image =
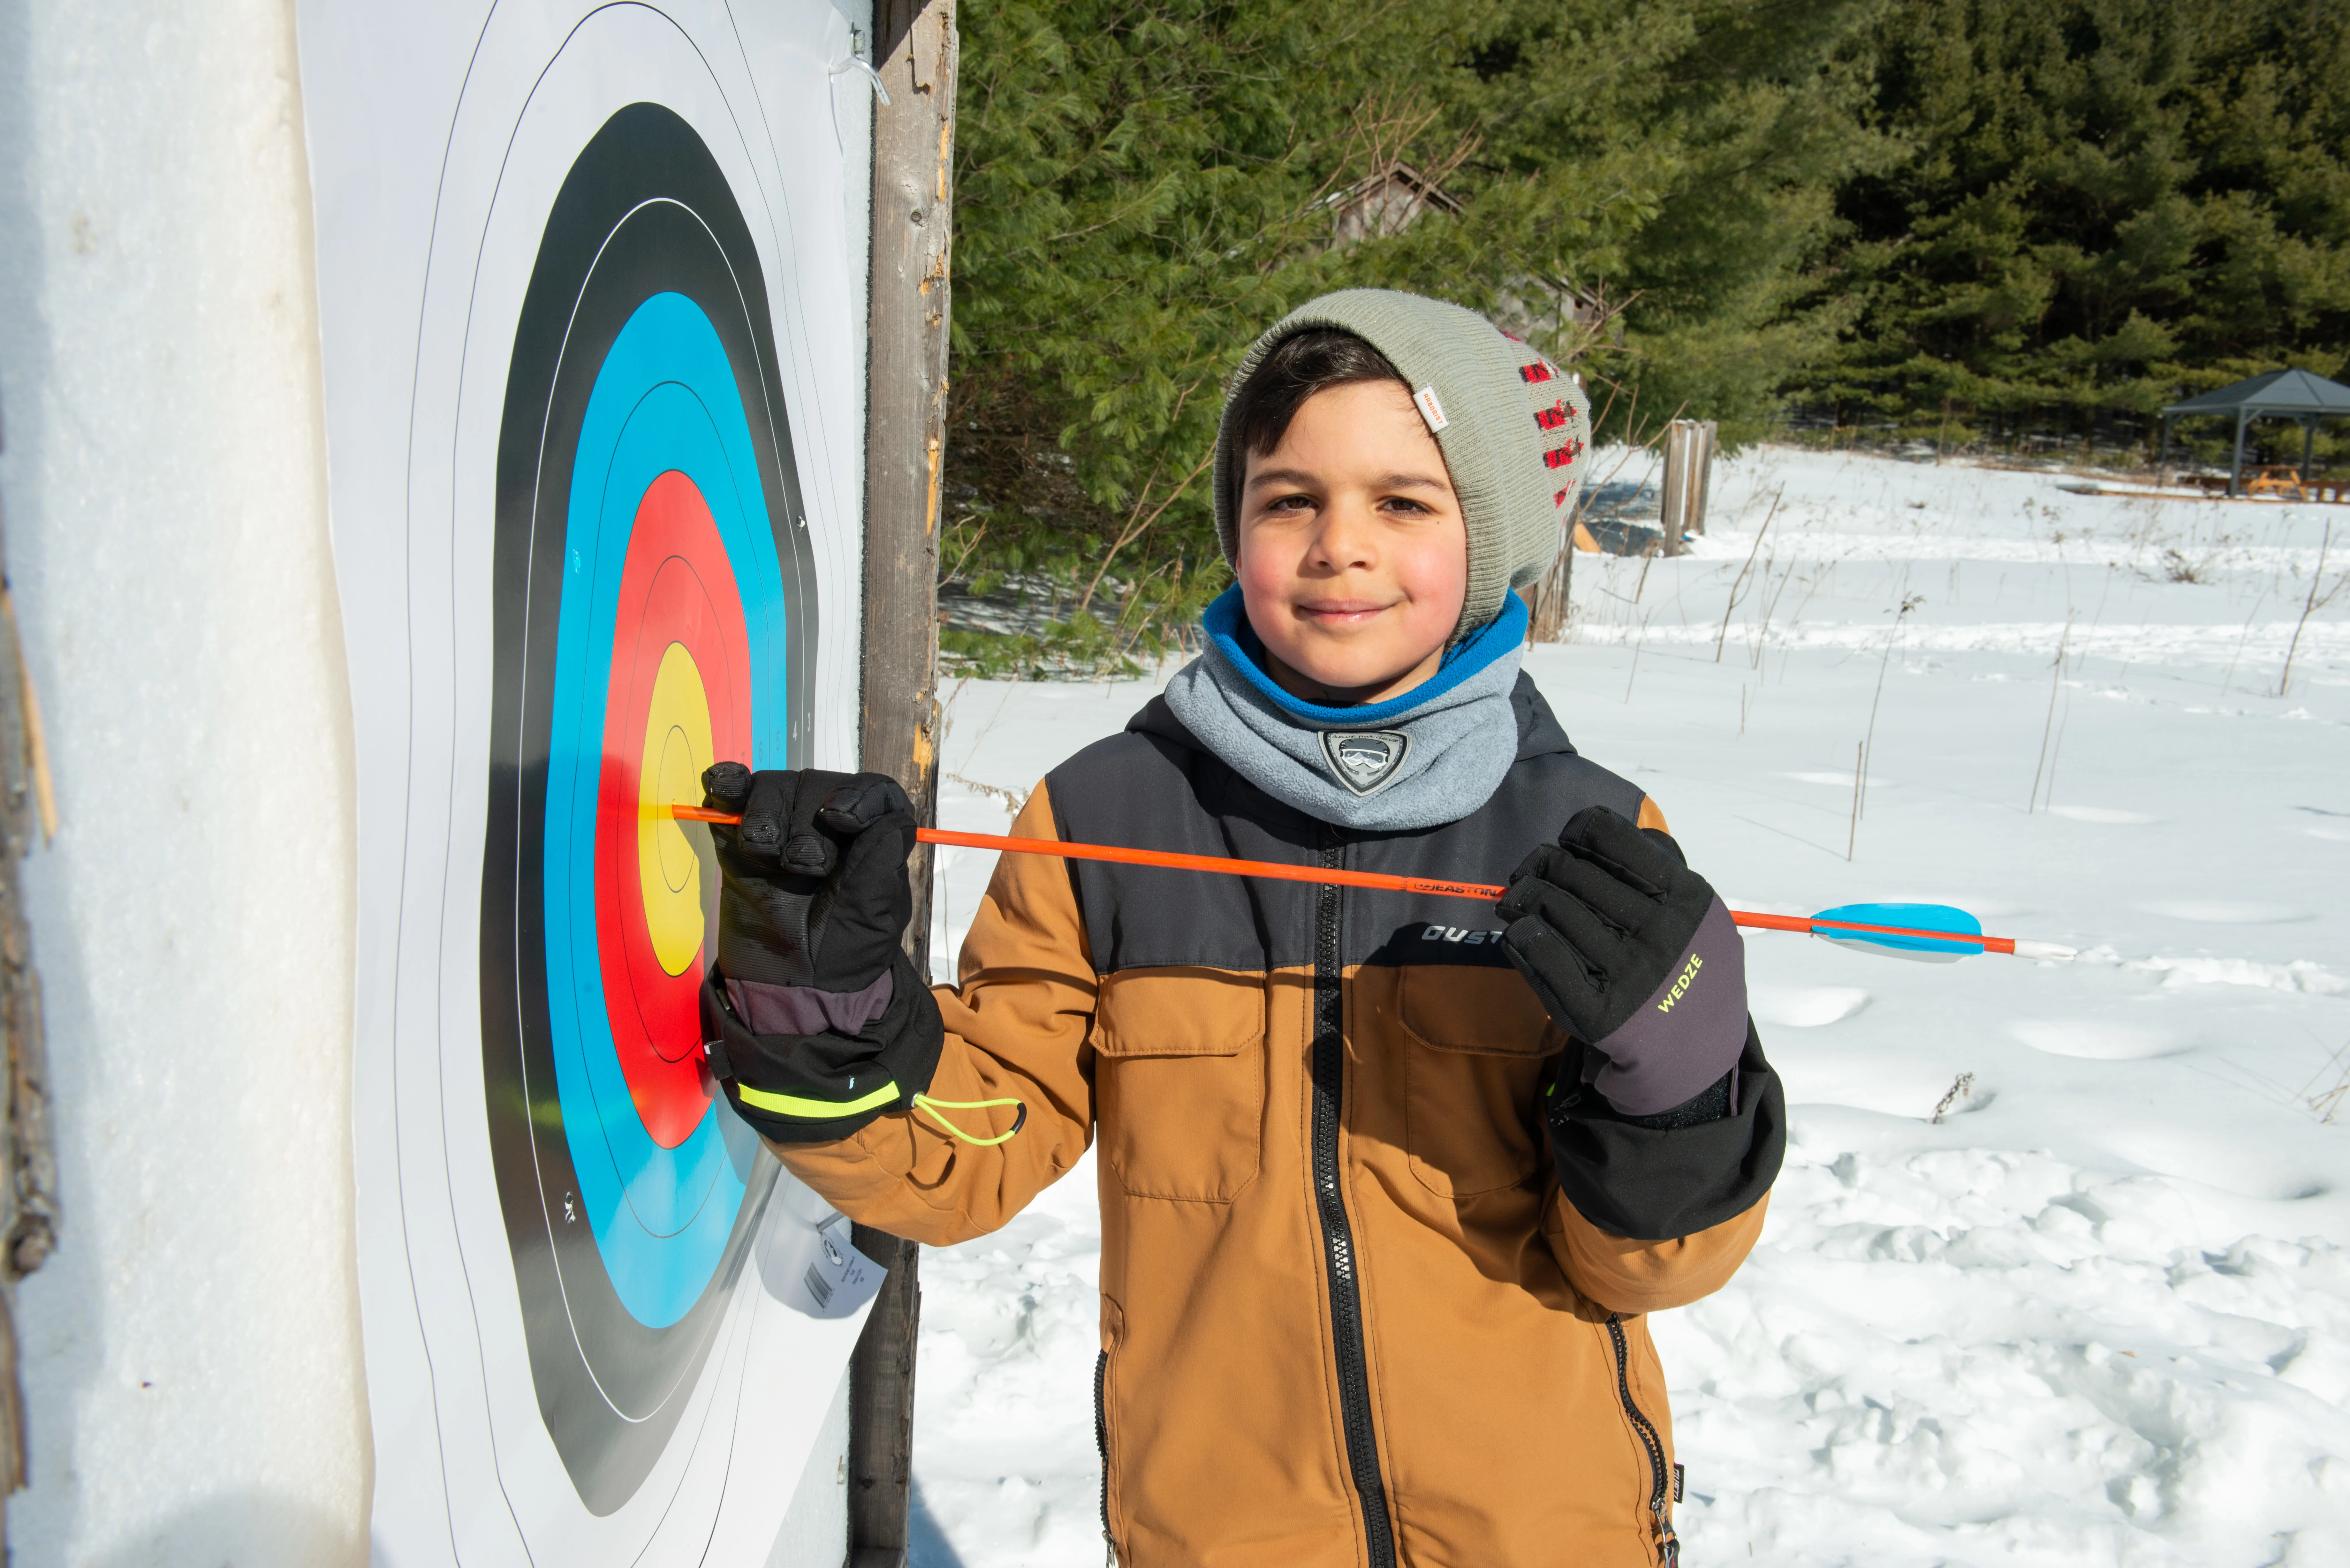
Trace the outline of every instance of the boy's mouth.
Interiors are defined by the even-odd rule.
[[[1349,598],[1329,598],[1294,602],[1292,608],[1305,623],[1330,629],[1341,629],[1367,624],[1395,606],[1390,602]]]

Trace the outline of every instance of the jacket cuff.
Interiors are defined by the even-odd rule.
[[[736,1018],[754,1033],[805,1035],[825,1033],[856,1035],[886,1012],[894,992],[894,973],[887,970],[870,984],[853,992],[823,991],[814,987],[775,984],[725,978],[723,991]]]
[[[713,968],[701,990],[704,1047],[712,1074],[738,1116],[764,1137],[782,1144],[824,1143],[849,1137],[881,1116],[910,1107],[914,1096],[929,1087],[943,1046],[943,1024],[935,1001],[900,953],[891,966],[885,1004],[854,1030],[828,1027],[807,1031],[760,1031],[742,1015],[728,994],[736,988]],[[758,992],[805,992],[806,988],[759,987]],[[810,1002],[809,1010],[822,1019],[828,1010]]]
[[[1738,1074],[1735,1064],[1710,1086],[1682,1103],[1655,1114],[1637,1116],[1618,1112],[1620,1119],[1631,1125],[1656,1130],[1675,1130],[1721,1120],[1730,1116],[1739,1101]]]
[[[1620,1116],[1601,1095],[1584,1085],[1574,1051],[1569,1052],[1555,1078],[1547,1118],[1552,1149],[1563,1193],[1586,1219],[1602,1230],[1635,1241],[1670,1241],[1706,1230],[1752,1208],[1771,1189],[1783,1160],[1787,1124],[1783,1085],[1765,1058],[1750,1020],[1742,1055],[1731,1074],[1695,1099],[1659,1116],[1634,1118]],[[1705,1117],[1706,1100],[1718,1095],[1724,1114]]]

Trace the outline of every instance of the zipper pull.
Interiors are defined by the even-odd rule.
[[[1660,1568],[1679,1568],[1679,1543],[1677,1535],[1670,1523],[1666,1501],[1660,1496],[1651,1501],[1652,1530],[1659,1553]]]

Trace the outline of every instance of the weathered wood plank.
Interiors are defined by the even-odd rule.
[[[957,33],[953,0],[876,0],[875,61],[891,101],[874,109],[861,744],[862,766],[899,777],[925,823],[935,821],[935,710],[937,541],[945,436]],[[860,1226],[852,1237],[858,1248],[889,1269],[851,1361],[849,1560],[854,1568],[902,1564],[908,1542],[915,1359],[920,1303],[915,1245]],[[930,857],[922,847],[912,863],[916,906],[907,944],[918,969],[927,972]]]

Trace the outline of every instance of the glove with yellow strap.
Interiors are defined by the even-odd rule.
[[[717,962],[705,979],[702,1002],[704,1044],[713,1072],[738,1114],[764,1137],[781,1143],[823,1142],[848,1136],[885,1113],[912,1106],[928,1086],[943,1046],[943,1026],[935,1001],[902,950],[902,936],[913,910],[907,860],[915,844],[916,817],[902,787],[883,774],[752,770],[723,762],[704,773],[707,806],[742,815],[740,825],[712,827],[722,879]]]

